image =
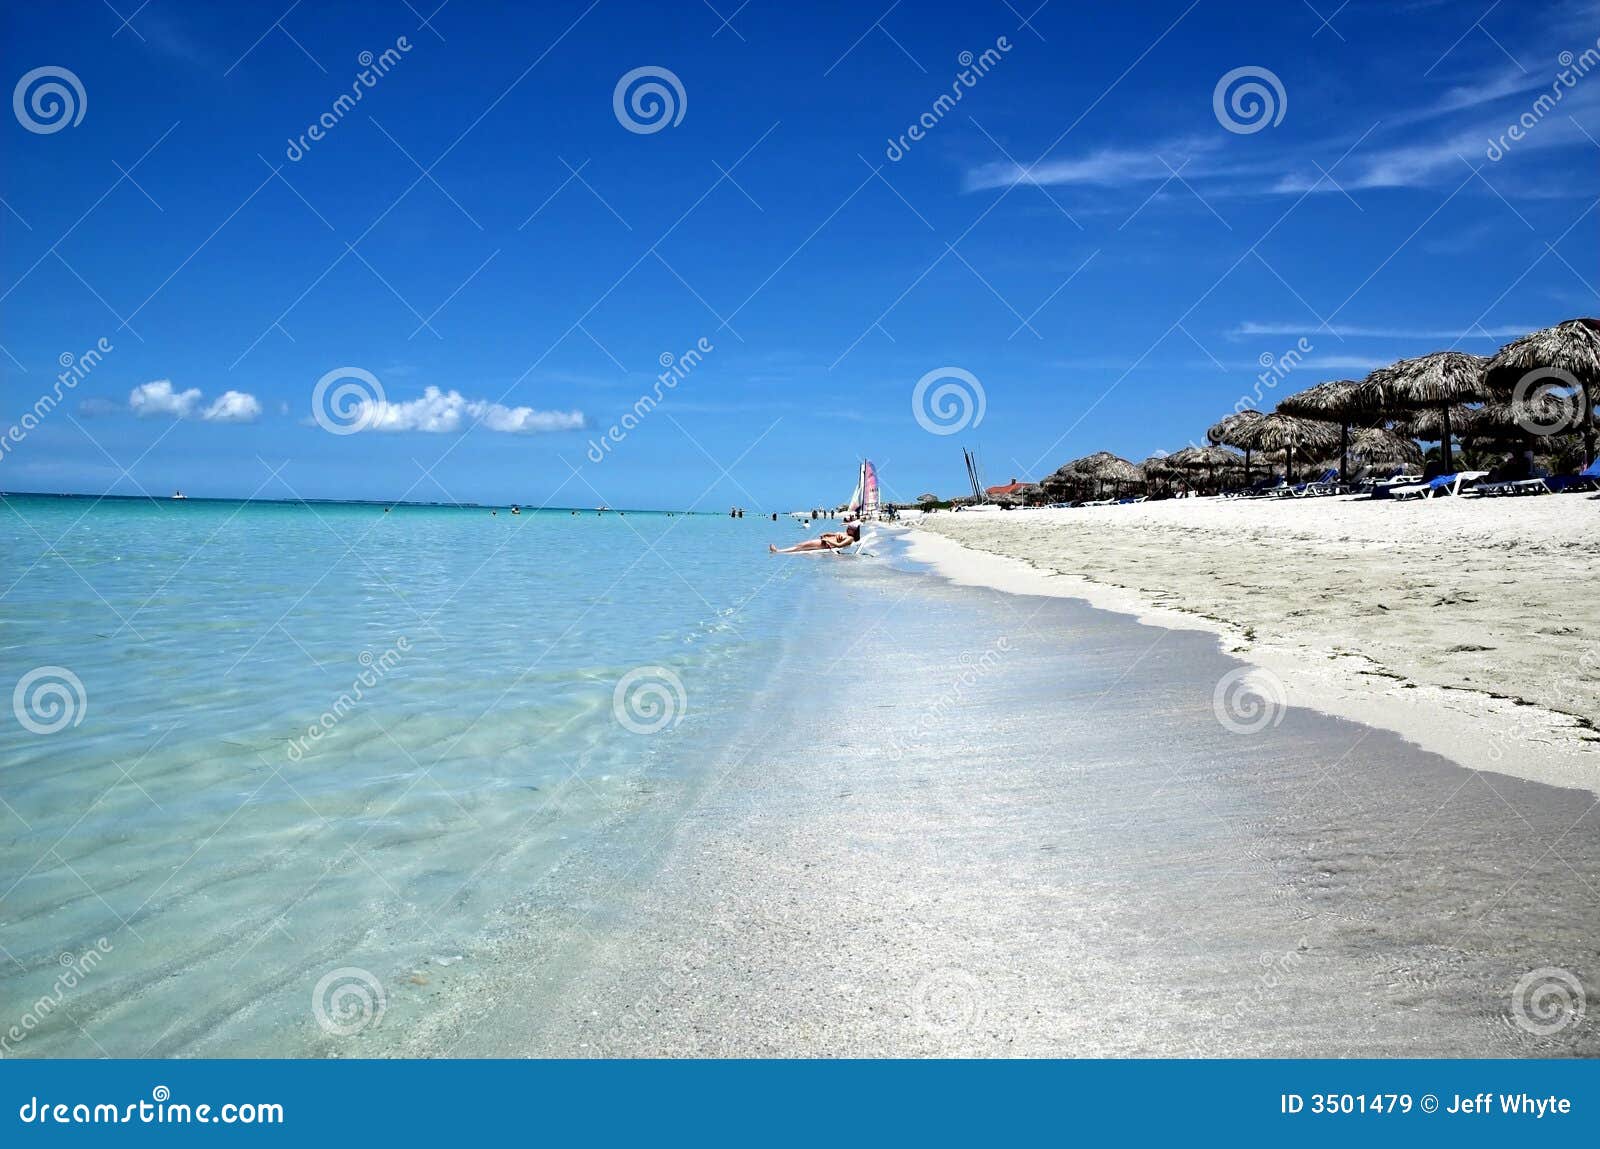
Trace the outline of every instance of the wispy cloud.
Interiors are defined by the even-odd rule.
[[[1192,139],[1173,140],[1149,151],[1120,148],[1102,148],[1075,158],[1048,160],[1028,167],[1010,162],[997,162],[981,165],[967,174],[966,185],[968,191],[1005,187],[1020,182],[1051,186],[1078,185],[1118,187],[1141,182],[1157,182],[1171,178],[1175,170],[1206,172],[1217,170],[1202,159],[1219,148],[1218,142]]]
[[[1460,329],[1371,326],[1335,323],[1324,328],[1314,322],[1296,323],[1267,323],[1246,321],[1225,332],[1229,339],[1239,339],[1260,336],[1278,336],[1313,335],[1319,332],[1341,338],[1370,338],[1415,340],[1502,339],[1516,338],[1539,328],[1541,324],[1482,326]]]
[[[1004,188],[1020,183],[1093,189],[1127,189],[1170,181],[1179,169],[1184,180],[1201,188],[1206,196],[1280,195],[1455,186],[1480,166],[1497,175],[1496,190],[1505,195],[1576,194],[1581,168],[1555,180],[1547,169],[1535,181],[1525,170],[1508,172],[1488,161],[1505,155],[1592,146],[1600,132],[1582,126],[1600,113],[1600,74],[1565,72],[1571,83],[1562,83],[1553,64],[1531,73],[1508,67],[1468,82],[1452,83],[1434,96],[1404,106],[1400,87],[1386,106],[1373,110],[1371,128],[1280,148],[1263,160],[1260,148],[1241,149],[1237,138],[1214,132],[1195,109],[1196,132],[1155,141],[1148,147],[1101,147],[1027,166],[1009,162],[984,163],[966,171],[964,185],[968,191]],[[1528,59],[1546,57],[1551,53],[1526,49]]]

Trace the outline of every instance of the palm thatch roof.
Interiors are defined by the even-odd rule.
[[[1401,360],[1368,375],[1362,386],[1370,392],[1370,401],[1387,415],[1420,408],[1437,408],[1440,414],[1439,440],[1443,465],[1447,470],[1453,467],[1451,406],[1480,400],[1485,396],[1484,370],[1488,362],[1486,358],[1459,351],[1440,351],[1428,355]]]
[[[1231,434],[1231,445],[1258,451],[1276,451],[1283,450],[1302,451],[1325,450],[1337,445],[1339,438],[1337,430],[1325,422],[1303,419],[1273,411],[1245,424]]]
[[[1366,465],[1372,467],[1387,467],[1401,465],[1420,467],[1424,460],[1422,449],[1411,439],[1382,428],[1361,428],[1352,435],[1349,446],[1350,454]]]
[[[1550,382],[1564,381],[1576,385],[1582,391],[1583,409],[1577,422],[1583,435],[1585,459],[1592,462],[1596,457],[1596,396],[1600,389],[1600,319],[1583,317],[1565,321],[1525,336],[1504,346],[1487,364],[1484,377],[1491,391],[1502,395],[1548,388]],[[1555,376],[1555,380],[1542,382],[1536,372]]]
[[[918,504],[935,503],[940,501],[937,495],[930,493],[923,493],[917,497]]]
[[[1191,445],[1173,453],[1166,458],[1169,465],[1176,468],[1213,470],[1230,467],[1243,467],[1243,456],[1219,446],[1211,445],[1202,446]]]
[[[1356,423],[1376,419],[1381,412],[1375,393],[1360,382],[1352,380],[1329,380],[1281,399],[1275,407],[1278,412],[1299,417],[1338,423]]]
[[[1292,478],[1294,456],[1299,453],[1303,455],[1331,450],[1341,443],[1341,430],[1326,422],[1303,419],[1274,411],[1225,429],[1229,444],[1250,451],[1284,451],[1285,474]]]
[[[1124,484],[1139,483],[1144,477],[1138,466],[1130,461],[1107,452],[1099,452],[1080,461],[1077,468],[1079,472],[1096,481]]]
[[[1247,450],[1255,449],[1242,440],[1248,438],[1248,428],[1265,416],[1262,412],[1252,409],[1246,409],[1229,415],[1208,429],[1207,438],[1211,443],[1232,446]]]
[[[1361,384],[1368,392],[1363,401],[1385,412],[1458,404],[1481,399],[1485,395],[1483,377],[1488,360],[1484,357],[1457,351],[1442,351],[1403,360],[1372,371]]]
[[[1435,407],[1399,412],[1390,422],[1390,429],[1396,434],[1429,442],[1440,442],[1445,436],[1445,407]],[[1449,405],[1448,410],[1448,426],[1452,435],[1463,435],[1472,424],[1474,410],[1464,405]]]
[[[1565,321],[1522,337],[1504,346],[1488,361],[1486,372],[1491,388],[1508,392],[1522,374],[1537,369],[1556,369],[1568,372],[1580,382],[1600,382],[1600,319],[1584,317]]]
[[[1469,438],[1514,442],[1532,438],[1540,438],[1581,427],[1581,397],[1544,390],[1533,390],[1525,394],[1506,397],[1492,397],[1481,406],[1466,412],[1462,434]]]

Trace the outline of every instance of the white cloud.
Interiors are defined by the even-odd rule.
[[[169,378],[146,383],[134,388],[129,394],[129,408],[139,417],[164,416],[174,418],[185,418],[190,416],[201,399],[201,393],[196,387],[179,392],[175,391]]]
[[[407,401],[379,403],[368,424],[373,429],[381,431],[418,431],[434,433],[456,432],[477,422],[490,431],[504,433],[532,433],[579,429],[586,425],[582,412],[541,411],[525,406],[511,408],[495,402],[467,399],[455,390],[446,392],[430,385],[419,398]]]
[[[261,416],[262,408],[255,396],[235,390],[228,390],[212,403],[201,416],[207,422],[244,423],[253,422]]]
[[[140,417],[164,417],[178,419],[198,417],[204,421],[224,423],[246,423],[255,421],[262,413],[261,403],[251,394],[229,389],[209,405],[202,407],[203,396],[198,387],[177,391],[169,378],[143,384],[130,391],[127,410]],[[106,414],[119,408],[105,400],[86,400],[81,408],[87,414]]]

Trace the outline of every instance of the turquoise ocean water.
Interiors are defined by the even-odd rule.
[[[333,968],[448,968],[572,847],[641,800],[641,779],[686,770],[748,702],[778,641],[798,624],[804,585],[828,576],[817,561],[774,561],[764,544],[799,538],[797,524],[715,516],[408,507],[25,497],[7,498],[0,522],[0,998],[7,1022],[25,1021],[6,1053],[297,1052],[305,1026],[304,983]]]

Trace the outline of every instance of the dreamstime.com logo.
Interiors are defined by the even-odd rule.
[[[1528,972],[1518,980],[1511,994],[1511,1013],[1513,1022],[1526,1032],[1539,1037],[1550,1036],[1583,1021],[1586,1011],[1586,996],[1581,981],[1568,970],[1551,967],[1542,967]]]
[[[613,695],[612,710],[618,723],[632,733],[650,735],[679,724],[687,712],[687,696],[683,682],[677,674],[668,668],[659,666],[642,666],[627,672],[616,684]]]
[[[918,1028],[942,1040],[950,1040],[974,1029],[981,1023],[984,1012],[984,997],[982,985],[976,977],[968,971],[954,967],[943,967],[922,975],[913,988],[911,1002],[913,1019]]]
[[[1546,437],[1582,427],[1585,403],[1582,385],[1571,373],[1559,368],[1540,367],[1525,373],[1513,388],[1512,407],[1517,425],[1528,434],[1538,437]]]
[[[379,380],[371,372],[355,367],[341,367],[327,373],[314,385],[311,402],[313,418],[320,427],[336,435],[348,435],[358,433],[373,426],[381,416],[386,403],[385,392]]]
[[[663,352],[657,359],[662,368],[651,391],[640,395],[631,408],[597,438],[590,438],[586,456],[592,463],[599,464],[638,427],[651,412],[661,405],[667,394],[672,391],[695,370],[715,348],[707,337],[701,337],[695,345],[681,355],[675,356],[670,352]]]
[[[400,35],[393,46],[385,49],[377,55],[370,51],[362,51],[357,58],[361,69],[350,84],[348,93],[341,93],[331,104],[329,110],[320,114],[297,139],[288,139],[285,154],[288,161],[296,163],[303,159],[314,143],[322,141],[362,100],[366,91],[374,88],[380,80],[402,61],[404,53],[409,53],[413,46],[405,35]]]
[[[1218,81],[1213,92],[1213,111],[1219,123],[1227,130],[1235,134],[1254,134],[1269,126],[1275,127],[1283,121],[1287,105],[1287,94],[1279,77],[1269,69],[1258,66],[1242,66],[1225,73]]]
[[[1224,675],[1215,686],[1213,697],[1213,710],[1218,721],[1232,733],[1253,734],[1281,723],[1287,706],[1286,691],[1282,681],[1271,672],[1260,668],[1247,666],[1238,668]]]
[[[885,155],[890,162],[900,162],[913,146],[939,125],[964,97],[965,91],[973,88],[989,71],[1000,63],[1013,46],[1003,34],[996,41],[994,47],[987,48],[977,55],[970,51],[962,51],[957,58],[960,69],[949,86],[949,92],[940,94],[933,102],[929,109],[921,114],[898,139],[888,139]]]
[[[660,66],[642,66],[629,71],[618,80],[613,93],[613,109],[617,120],[625,129],[636,134],[654,134],[669,126],[676,127],[684,118],[687,102],[685,89],[675,72]]]
[[[13,92],[13,109],[18,122],[28,131],[37,134],[53,134],[69,126],[74,127],[81,123],[86,113],[87,97],[83,84],[74,72],[61,66],[43,66],[29,71],[18,80]]]
[[[928,372],[916,382],[911,395],[911,410],[918,424],[928,432],[943,436],[980,426],[986,410],[986,394],[981,382],[971,373],[961,368],[945,367]]]
[[[12,709],[17,720],[30,733],[42,735],[54,734],[68,727],[81,725],[87,710],[87,694],[83,683],[70,669],[57,666],[40,666],[24,674],[15,685],[12,696]]]
[[[331,731],[366,698],[368,690],[373,688],[400,663],[404,655],[411,651],[409,638],[402,634],[392,646],[376,656],[369,650],[362,650],[357,660],[362,668],[347,690],[341,693],[327,710],[306,728],[306,733],[291,740],[286,749],[287,757],[294,762],[301,762],[310,749]]]
[[[1528,109],[1497,138],[1490,138],[1485,152],[1487,160],[1497,163],[1501,160],[1557,109],[1567,93],[1600,64],[1600,39],[1592,45],[1587,46],[1577,55],[1568,49],[1559,53],[1557,60],[1560,70],[1547,90],[1540,93]]]
[[[286,1121],[282,1103],[230,1102],[220,1104],[175,1102],[170,1087],[158,1085],[151,1090],[150,1099],[127,1103],[42,1101],[35,1095],[18,1108],[18,1118],[24,1124],[89,1125],[113,1124],[176,1125],[204,1124],[281,1125]]]
[[[57,357],[61,368],[51,389],[39,395],[31,407],[22,414],[14,424],[0,433],[0,462],[4,459],[63,402],[66,392],[72,390],[95,369],[114,348],[108,339],[101,337],[94,345],[79,355],[64,351]]]
[[[386,995],[380,980],[367,970],[356,967],[341,967],[327,972],[317,983],[312,993],[312,1011],[319,1028],[331,1035],[341,1037],[352,1036],[380,1023],[386,1009]]]

